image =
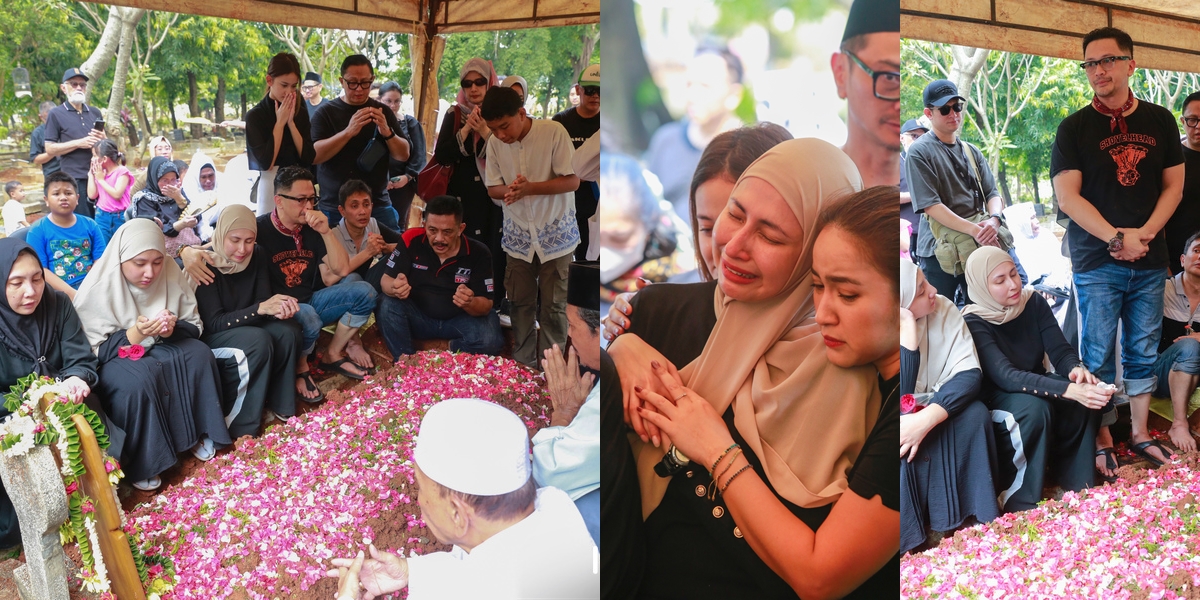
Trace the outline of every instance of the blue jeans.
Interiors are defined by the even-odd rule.
[[[1169,377],[1170,372],[1181,372],[1191,375],[1200,375],[1200,342],[1193,338],[1185,338],[1175,342],[1164,352],[1159,356],[1154,366],[1154,371],[1158,382],[1155,392],[1156,397],[1170,398]]]
[[[376,292],[368,283],[359,282],[344,282],[315,292],[308,303],[301,303],[295,317],[301,326],[303,338],[303,354],[308,355],[314,348],[322,326],[336,321],[349,327],[355,328],[363,326],[368,320],[376,305]]]
[[[114,233],[125,221],[124,212],[111,213],[97,208],[95,215],[95,221],[100,228],[106,242],[110,241]]]
[[[372,218],[376,219],[377,223],[399,233],[404,232],[399,227],[399,216],[397,211],[391,206],[382,206],[376,205],[372,211]],[[322,212],[327,216],[330,227],[337,227],[342,219],[341,213],[336,210],[331,211],[323,210]]]
[[[472,316],[464,313],[447,320],[431,318],[421,312],[411,300],[384,296],[377,320],[380,326],[380,332],[389,350],[395,359],[414,353],[412,340],[448,339],[450,350],[478,354],[499,355],[504,343],[498,315],[493,309],[483,316]]]
[[[1087,368],[1104,382],[1113,382],[1115,375],[1115,336],[1120,322],[1122,331],[1121,339],[1123,374],[1126,394],[1134,396],[1152,392],[1156,388],[1155,365],[1160,337],[1166,269],[1138,270],[1116,264],[1105,264],[1095,270],[1074,273],[1074,279],[1082,318],[1081,357]]]

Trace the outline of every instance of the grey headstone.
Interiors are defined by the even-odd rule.
[[[68,519],[67,500],[62,479],[49,448],[45,446],[35,446],[26,455],[14,457],[0,455],[0,476],[17,512],[27,562],[13,571],[21,597],[27,600],[69,600],[66,565],[58,531],[60,525]]]

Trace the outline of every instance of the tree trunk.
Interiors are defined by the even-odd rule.
[[[248,111],[247,106],[247,97],[244,92],[240,94],[240,101],[241,111],[237,118],[242,121]]]
[[[652,79],[645,58],[635,16],[633,0],[606,0],[605,10],[601,11],[601,30],[610,32],[602,51],[602,62],[611,65],[621,65],[606,84],[608,101],[604,108],[605,139],[616,150],[635,155],[641,154],[648,145],[651,133],[660,125],[672,120]]]
[[[196,76],[194,72],[190,71],[187,74],[188,78],[189,94],[189,114],[192,118],[202,116],[198,104],[198,85]],[[202,127],[198,124],[192,124],[190,128],[192,138],[197,139],[201,137],[202,133]]]
[[[114,8],[113,11],[119,11],[121,15],[122,26],[114,76],[107,108],[104,113],[106,123],[116,125],[120,123],[126,92],[126,84],[131,63],[132,48],[137,25],[145,13],[145,9],[125,8]],[[133,134],[126,147],[136,146],[136,134]]]
[[[119,7],[110,7],[109,17],[100,39],[89,58],[80,66],[81,70],[89,76],[87,95],[90,100],[93,87],[102,74],[106,72],[115,55],[123,33],[122,28],[122,17]]]
[[[968,98],[972,96],[972,88],[975,78],[982,67],[986,65],[989,49],[980,49],[964,46],[952,46],[951,48],[954,58],[951,66],[949,79],[958,87],[959,94]]]
[[[168,91],[168,102],[166,107],[170,117],[172,130],[179,129],[174,110],[175,104],[175,98],[172,91]]]
[[[595,24],[582,28],[581,45],[581,52],[573,64],[572,83],[577,81],[581,73],[589,64],[594,53],[594,49],[599,37],[599,29]]]
[[[1007,168],[1004,163],[1000,163],[998,172],[1002,198],[1005,206],[1010,206],[1013,204],[1007,174]]]
[[[218,85],[214,107],[214,122],[219,124],[225,120],[226,81],[223,75],[218,75]],[[224,136],[225,132],[225,128],[219,126],[216,130],[219,136]]]
[[[1031,168],[1030,171],[1034,201],[1038,204],[1041,204],[1038,176],[1037,170]]]

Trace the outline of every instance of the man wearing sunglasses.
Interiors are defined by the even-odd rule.
[[[1002,199],[996,190],[994,178],[980,150],[958,137],[965,113],[966,99],[960,95],[955,84],[947,80],[936,80],[927,85],[923,93],[924,113],[931,125],[933,134],[920,137],[908,149],[905,160],[906,178],[914,211],[921,213],[915,253],[928,281],[945,297],[954,300],[956,292],[960,292],[959,305],[969,302],[965,277],[959,265],[949,272],[936,256],[958,248],[962,263],[973,248],[990,245],[1009,250],[1000,239]],[[935,235],[931,221],[935,222],[940,235]]]
[[[900,168],[900,56],[899,3],[893,0],[855,0],[851,7],[839,52],[832,54],[831,65],[839,97],[847,100],[847,140],[842,149],[858,167],[865,187],[898,184]]]
[[[1132,422],[1131,450],[1154,463],[1170,456],[1149,434],[1147,423],[1149,401],[1156,384],[1154,368],[1162,323],[1165,285],[1169,262],[1163,229],[1180,202],[1185,174],[1184,159],[1174,115],[1167,109],[1136,98],[1128,86],[1136,68],[1132,38],[1120,29],[1106,27],[1090,31],[1084,38],[1082,68],[1094,93],[1092,103],[1065,118],[1059,125],[1051,157],[1051,175],[1061,212],[1070,218],[1066,234],[1082,320],[1081,357],[1086,367],[1102,381],[1114,383],[1116,332],[1121,324],[1123,380],[1130,402]],[[1097,439],[1097,470],[1106,477],[1113,477],[1116,464],[1110,458],[1112,439],[1107,426],[1116,420],[1115,406],[1110,405],[1104,413]]]
[[[578,150],[587,140],[600,130],[600,64],[594,64],[586,68],[580,75],[578,82],[574,87],[580,95],[580,104],[554,115],[551,119],[562,124],[570,136],[574,149]],[[588,220],[595,214],[597,207],[596,182],[582,181],[575,193],[576,216],[580,235],[580,242],[575,252],[576,260],[584,260],[587,253],[589,238]]]
[[[374,78],[374,72],[370,60],[362,54],[347,56],[342,63],[340,81],[344,87],[343,95],[319,107],[312,120],[312,137],[316,155],[314,162],[320,187],[319,209],[327,215],[331,227],[336,227],[340,220],[338,192],[346,181],[357,179],[366,182],[372,190],[373,217],[381,224],[393,230],[399,230],[398,215],[392,207],[387,190],[390,163],[387,157],[403,162],[409,158],[410,142],[396,132],[401,130],[395,115],[389,107],[368,97]]]
[[[44,135],[45,151],[51,158],[58,157],[61,170],[76,180],[79,200],[74,213],[90,217],[94,216],[94,206],[87,194],[87,183],[92,157],[92,147],[107,136],[102,128],[95,128],[97,121],[103,122],[103,115],[99,109],[85,104],[87,87],[89,77],[78,68],[70,68],[64,73],[60,88],[67,100],[52,109],[47,117]]]

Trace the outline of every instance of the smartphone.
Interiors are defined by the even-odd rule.
[[[105,125],[105,121],[102,119],[98,119],[94,124],[93,129],[99,131],[104,131]]]

